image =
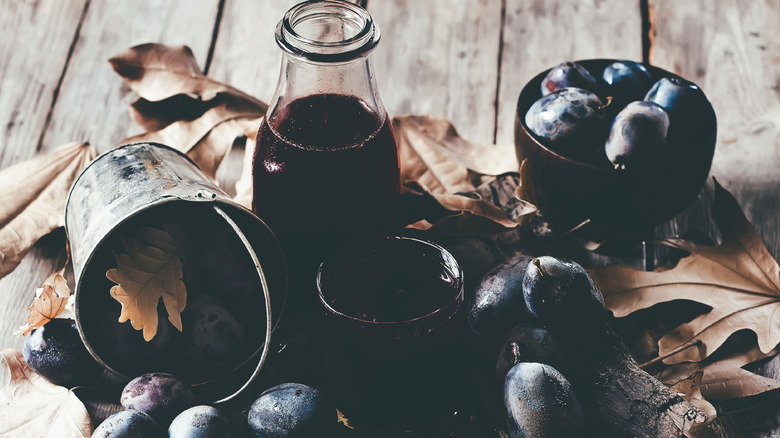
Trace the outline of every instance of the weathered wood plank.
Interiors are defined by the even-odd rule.
[[[391,116],[413,113],[445,116],[452,121],[462,137],[477,143],[492,144],[495,120],[495,99],[498,71],[498,62],[501,21],[501,0],[460,1],[443,0],[423,1],[403,0],[395,1],[371,0],[366,6],[381,29],[382,39],[374,54],[374,65],[380,93],[387,109]]]
[[[132,46],[148,42],[156,42],[172,45],[189,45],[201,65],[205,63],[211,43],[212,33],[219,4],[219,0],[202,0],[195,5],[187,0],[146,0],[140,1],[106,0],[91,2],[67,72],[62,82],[61,93],[55,104],[50,123],[43,139],[43,147],[47,149],[75,139],[89,141],[102,152],[110,148],[123,139],[141,131],[129,118],[127,106],[136,96],[126,87],[107,61],[111,57]]]
[[[3,36],[0,40],[0,144],[0,168],[35,155],[39,138],[44,128],[60,78],[67,61],[71,44],[75,37],[86,0],[38,0],[32,1],[0,0],[0,27],[3,31]]]
[[[279,76],[282,52],[275,42],[274,32],[277,24],[289,8],[300,2],[296,0],[268,1],[244,0],[226,0],[224,7],[211,65],[208,75],[217,80],[225,82],[266,102],[270,100],[275,90]]]
[[[675,2],[668,0],[649,0],[653,30],[651,63],[675,72],[699,84],[712,102],[718,117],[718,139],[711,173],[736,197],[774,257],[780,256],[780,175],[777,171],[780,159],[780,1],[753,2],[740,0]],[[723,436],[748,437],[778,436],[777,410],[767,407],[722,417]],[[706,228],[708,221],[701,221],[701,212],[712,200],[712,189],[704,191],[702,200],[663,228],[679,232],[692,228]],[[780,379],[780,360],[776,357],[758,369],[759,373]]]
[[[540,72],[563,61],[593,58],[610,58],[642,61],[641,15],[638,1],[630,2],[619,0],[589,0],[576,2],[533,0],[506,0],[506,23],[504,28],[500,83],[498,95],[497,143],[514,143],[513,132],[517,99],[524,84]]]

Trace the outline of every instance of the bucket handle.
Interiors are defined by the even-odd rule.
[[[261,285],[264,295],[266,314],[266,332],[265,339],[261,355],[258,364],[249,379],[237,390],[234,393],[212,403],[220,404],[228,401],[236,397],[248,387],[258,376],[263,367],[268,355],[270,347],[272,330],[272,321],[271,300],[269,288],[258,258],[250,243],[238,226],[224,211],[214,204],[213,207],[216,212],[228,223],[238,236],[249,253],[260,279]]]

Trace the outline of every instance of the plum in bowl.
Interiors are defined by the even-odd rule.
[[[613,121],[621,118],[624,104],[637,99],[635,95],[625,99],[625,83],[613,82],[614,64],[623,62],[611,59],[591,59],[573,62],[583,67],[597,79],[595,89],[584,92],[578,88],[551,92],[548,75],[552,69],[540,73],[524,86],[518,100],[515,122],[515,142],[524,198],[538,207],[544,218],[556,232],[568,230],[588,220],[592,231],[599,235],[642,232],[678,214],[696,198],[705,182],[711,166],[716,140],[717,123],[712,105],[696,85],[668,71],[652,66],[635,63],[651,77],[646,86],[652,86],[643,99],[656,102],[634,106],[665,106],[670,120],[662,129],[669,132],[662,149],[647,156],[636,154],[638,158],[629,165],[622,164],[622,145],[609,136]],[[571,109],[571,101],[580,106],[574,116],[589,117],[598,112],[600,122],[574,132],[563,141],[541,132],[534,124],[537,120],[553,123],[569,120],[570,114],[559,114],[551,118],[549,112],[541,117],[527,119],[528,112],[543,96],[543,89],[549,101],[557,94],[567,95],[556,99]],[[695,91],[697,99],[675,101],[680,86]],[[630,141],[647,143],[652,135],[624,130]],[[532,112],[539,114],[538,103]],[[533,130],[527,120],[532,122]]]

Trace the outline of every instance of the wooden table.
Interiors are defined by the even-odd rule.
[[[751,1],[723,0],[584,0],[362,0],[382,29],[382,41],[374,56],[382,99],[391,115],[410,113],[448,116],[463,137],[478,143],[512,143],[515,104],[521,86],[538,72],[563,60],[604,57],[645,60],[695,81],[706,91],[717,112],[720,132],[711,173],[736,196],[774,256],[780,256],[780,78],[780,0]],[[276,84],[281,54],[273,39],[273,27],[295,0],[0,0],[0,26],[4,31],[0,51],[0,169],[71,141],[87,140],[103,152],[140,130],[130,119],[126,105],[135,98],[106,60],[134,45],[149,42],[189,46],[208,75],[268,101]],[[34,289],[62,262],[61,235],[42,240],[12,274],[0,280],[0,346],[20,349],[23,341],[11,333],[23,320]],[[721,418],[725,436],[770,436],[779,433],[780,409],[770,406]],[[691,228],[711,228],[705,207],[713,190],[706,188],[697,204],[657,231],[661,235],[675,235]],[[236,179],[240,157],[234,153],[219,172],[222,182]],[[762,373],[780,378],[780,359],[763,366]]]

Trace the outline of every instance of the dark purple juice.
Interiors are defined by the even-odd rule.
[[[325,368],[330,393],[335,397],[339,408],[355,427],[369,431],[427,431],[420,436],[433,436],[435,430],[443,430],[448,427],[458,406],[460,389],[464,382],[460,350],[464,332],[462,275],[457,264],[448,253],[429,243],[409,238],[383,238],[362,242],[343,249],[327,259],[320,269],[318,278],[321,300],[325,309],[325,337],[324,346]]]
[[[315,94],[295,100],[273,112],[259,130],[253,164],[253,210],[279,237],[288,254],[293,270],[305,265],[311,283],[316,265],[328,250],[355,237],[389,230],[394,228],[399,191],[399,162],[397,149],[391,125],[386,114],[377,114],[364,102],[354,97],[335,94]]]

